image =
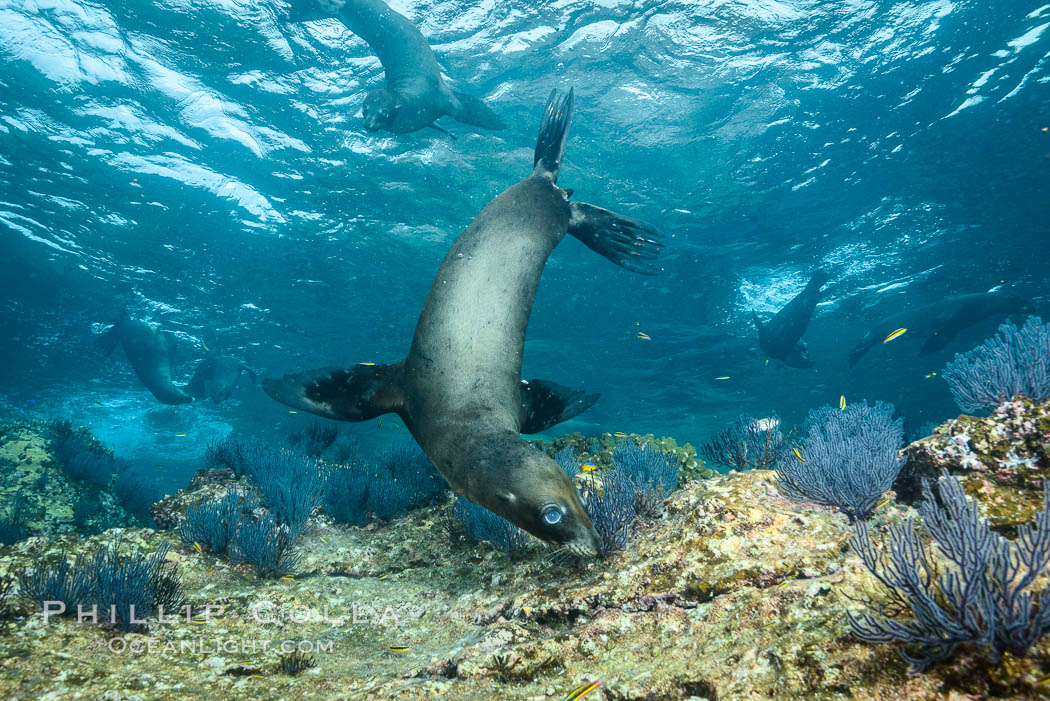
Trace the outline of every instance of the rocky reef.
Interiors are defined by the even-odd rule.
[[[448,502],[411,512],[403,518],[358,528],[314,517],[299,542],[301,556],[294,576],[263,580],[250,568],[183,545],[171,529],[187,503],[223,492],[235,478],[219,472],[201,473],[190,488],[159,503],[153,510],[161,529],[114,529],[86,539],[67,534],[30,538],[0,550],[0,576],[33,566],[41,555],[84,552],[120,536],[125,546],[148,552],[167,542],[169,560],[177,565],[190,608],[167,622],[151,622],[143,632],[125,634],[73,618],[49,618],[19,602],[0,625],[0,695],[6,698],[179,698],[560,699],[583,682],[598,679],[602,686],[588,698],[616,700],[786,698],[940,699],[991,696],[1041,697],[1050,695],[1050,643],[1043,641],[1023,659],[1007,655],[998,666],[964,654],[921,675],[910,675],[893,646],[865,644],[851,637],[845,614],[881,597],[872,577],[846,544],[852,532],[843,515],[829,508],[791,501],[779,495],[772,471],[749,471],[688,481],[665,502],[662,515],[638,524],[625,551],[586,565],[549,561],[541,546],[508,556],[465,538]],[[983,419],[961,416],[905,450],[910,459],[965,475],[967,488],[993,522],[1008,526],[1030,517],[1015,505],[1038,501],[1038,482],[1047,470],[1045,447],[1048,406],[1021,402]],[[870,528],[878,541],[888,525],[915,515],[912,507],[891,500],[876,509]],[[603,442],[572,438],[600,461]],[[1002,476],[1014,458],[1025,460],[1024,477]],[[962,430],[970,436],[965,454],[958,445]]]
[[[52,445],[56,432],[56,424],[41,419],[0,422],[0,520],[10,521],[10,528],[21,531],[20,536],[52,536],[65,533],[94,533],[114,525],[126,523],[129,518],[112,493],[98,486],[71,478],[53,454]],[[103,450],[94,438],[85,436],[96,448]]]

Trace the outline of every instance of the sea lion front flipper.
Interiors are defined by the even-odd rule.
[[[169,365],[172,369],[175,365],[176,359],[176,347],[177,339],[171,332],[163,331],[162,335],[165,341]]]
[[[96,345],[103,354],[107,356],[111,355],[120,341],[120,336],[117,329],[117,325],[113,325],[97,336],[95,340]]]
[[[522,419],[520,432],[524,434],[538,433],[579,414],[591,407],[599,398],[600,394],[587,394],[581,390],[577,390],[546,380],[534,379],[521,382]]]
[[[399,412],[405,407],[401,385],[401,363],[393,365],[360,364],[344,368],[328,367],[285,376],[281,380],[267,378],[262,381],[263,390],[275,400],[289,406],[332,419],[346,421],[364,421],[386,413]]]
[[[506,124],[502,120],[488,105],[478,98],[463,92],[452,86],[448,86],[449,98],[449,115],[459,122],[492,130],[501,130],[506,128]]]
[[[596,252],[629,271],[649,275],[657,274],[662,270],[650,261],[658,257],[663,247],[663,235],[647,224],[586,203],[570,202],[571,214],[568,233],[575,237]]]
[[[427,126],[449,137],[454,141],[456,141],[459,139],[454,134],[437,125],[433,123]]]

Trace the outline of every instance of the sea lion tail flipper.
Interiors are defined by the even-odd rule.
[[[495,111],[480,99],[449,86],[449,115],[459,122],[492,130],[500,130],[505,129],[506,125]]]
[[[555,88],[551,93],[546,104],[542,123],[535,150],[533,174],[540,174],[556,182],[572,119],[574,100],[574,93],[572,89],[562,98]]]
[[[599,398],[600,394],[587,394],[581,390],[577,390],[546,380],[535,379],[521,382],[522,419],[520,432],[524,434],[538,433],[579,414],[591,407]]]
[[[586,203],[570,202],[571,213],[568,232],[596,252],[629,271],[649,275],[656,274],[663,270],[650,261],[659,256],[663,247],[663,235],[646,223]]]
[[[262,381],[263,390],[275,400],[289,406],[332,419],[346,421],[364,421],[386,413],[399,412],[405,407],[401,387],[401,363],[393,365],[360,364],[344,368],[328,367],[284,376],[281,380],[267,378]]]
[[[760,332],[764,327],[764,326],[760,318],[752,308],[751,313],[752,319],[754,323]]]

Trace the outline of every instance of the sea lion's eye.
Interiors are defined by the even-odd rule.
[[[560,522],[562,518],[562,514],[560,510],[555,507],[551,507],[543,512],[543,518],[546,523],[550,525],[554,525]]]

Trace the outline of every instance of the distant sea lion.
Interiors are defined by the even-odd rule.
[[[641,273],[657,272],[651,261],[661,250],[660,235],[645,224],[588,204],[569,202],[570,192],[555,185],[572,114],[573,92],[562,98],[554,91],[547,102],[531,175],[493,199],[455,241],[440,266],[420,316],[407,358],[396,364],[326,368],[262,382],[264,390],[281,403],[334,419],[360,422],[390,411],[398,414],[452,489],[540,538],[584,558],[599,554],[602,544],[581,503],[572,481],[552,459],[520,438],[521,433],[540,432],[585,410],[598,398],[542,380],[520,381],[525,334],[539,279],[547,258],[567,232],[622,267]]]
[[[131,319],[123,313],[119,321],[100,335],[98,341],[99,345],[106,355],[110,355],[118,344],[122,345],[136,375],[159,402],[172,405],[192,402],[193,398],[180,387],[174,384],[171,377],[175,342],[174,338],[145,322]]]
[[[1028,300],[1018,295],[1002,290],[991,291],[950,297],[890,316],[874,325],[848,355],[851,368],[874,346],[880,343],[897,329],[908,329],[901,336],[902,341],[906,335],[911,339],[921,338],[925,339],[917,355],[925,356],[943,348],[962,330],[986,318],[998,315],[1005,316],[1012,313],[1031,311],[1031,305]],[[895,339],[890,343],[900,343]]]
[[[818,270],[812,276],[807,286],[776,314],[771,321],[763,325],[757,314],[752,310],[752,317],[758,329],[760,346],[769,357],[777,359],[792,367],[803,368],[813,367],[815,363],[808,358],[806,345],[801,339],[807,328],[816,306],[820,299],[820,288],[829,280],[826,272]]]
[[[229,399],[235,386],[243,372],[247,374],[253,384],[257,381],[256,373],[234,357],[223,355],[210,355],[200,361],[190,381],[184,389],[194,398],[198,400],[209,398],[216,404]]]
[[[416,27],[403,16],[389,8],[382,0],[292,0],[292,19],[298,21],[335,17],[366,42],[378,57],[385,71],[386,87],[368,92],[362,108],[364,127],[370,131],[384,130],[396,133],[412,132],[431,126],[443,132],[433,122],[444,115],[448,115],[460,122],[488,129],[504,129],[506,124],[484,102],[447,84],[441,74],[441,69],[427,41]]]

